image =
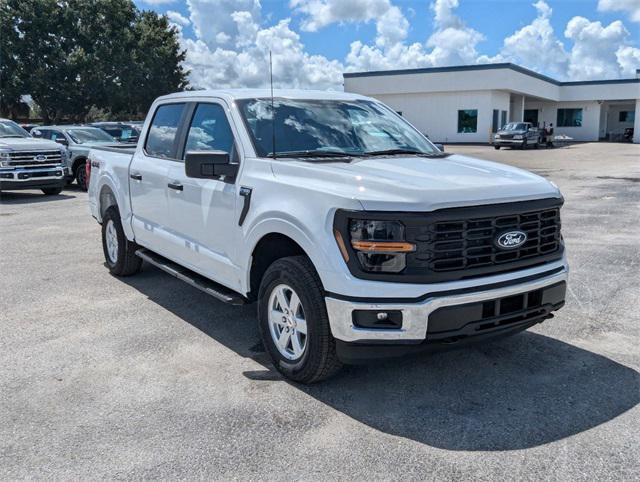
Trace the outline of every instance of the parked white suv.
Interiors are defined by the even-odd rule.
[[[89,195],[92,215],[101,223],[104,254],[111,273],[124,276],[136,273],[144,260],[222,300],[238,304],[257,300],[260,333],[277,369],[292,380],[308,383],[328,377],[344,363],[454,345],[517,332],[545,320],[563,305],[568,271],[561,234],[559,213],[563,200],[558,188],[541,177],[513,167],[442,152],[392,110],[374,99],[347,93],[277,90],[273,99],[267,90],[188,91],[162,97],[153,103],[136,147],[127,152],[122,149],[93,149],[89,155],[91,169]]]

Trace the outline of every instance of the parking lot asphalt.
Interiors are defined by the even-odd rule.
[[[348,368],[329,381],[311,387],[287,383],[271,369],[259,341],[253,306],[231,308],[148,265],[140,275],[122,280],[111,276],[104,265],[98,226],[88,212],[86,194],[72,187],[56,197],[44,197],[37,191],[2,193],[0,216],[0,479],[143,479],[154,478],[223,479],[311,479],[640,480],[640,145],[582,144],[551,150],[497,151],[485,146],[447,146],[447,150],[528,168],[556,182],[564,193],[563,230],[572,270],[566,306],[556,317],[514,337],[472,348]]]

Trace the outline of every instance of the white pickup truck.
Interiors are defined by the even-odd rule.
[[[294,381],[309,383],[328,377],[343,364],[450,346],[516,333],[548,318],[564,304],[568,270],[560,228],[561,195],[556,186],[537,175],[509,166],[442,152],[398,114],[374,99],[347,93],[281,90],[271,96],[268,90],[187,91],[158,98],[152,105],[136,147],[130,150],[101,148],[91,150],[89,196],[92,215],[101,223],[105,262],[114,275],[128,276],[139,271],[143,259],[223,301],[238,304],[256,301],[259,327],[264,345],[278,370]]]

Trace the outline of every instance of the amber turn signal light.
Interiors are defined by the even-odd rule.
[[[356,250],[366,252],[373,252],[380,253],[384,252],[401,253],[411,252],[415,251],[416,247],[414,244],[405,242],[396,242],[374,241],[352,241],[352,247]]]

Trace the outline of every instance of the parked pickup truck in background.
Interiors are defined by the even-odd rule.
[[[6,119],[0,119],[0,191],[24,189],[41,189],[45,195],[56,195],[62,191],[65,181],[65,168],[67,160],[66,150],[59,145],[53,142],[32,138],[30,134],[14,122]]]
[[[560,229],[560,209],[564,201],[557,187],[540,176],[509,166],[442,152],[394,111],[374,99],[347,93],[277,90],[273,99],[266,90],[188,91],[158,98],[151,107],[137,146],[129,151],[94,148],[89,155],[91,170],[89,196],[91,213],[102,225],[102,243],[107,266],[114,275],[125,276],[138,273],[143,259],[219,299],[236,305],[255,301],[261,338],[277,369],[292,380],[309,383],[331,376],[342,364],[430,349],[455,346],[517,332],[549,318],[564,302],[568,271]]]
[[[82,190],[87,190],[86,167],[85,165],[88,153],[92,147],[101,146],[109,146],[116,147],[119,145],[116,139],[102,130],[96,127],[77,125],[57,125],[37,127],[32,130],[32,136],[39,138],[48,139],[66,147],[68,154],[67,182],[71,183],[75,179]]]
[[[493,143],[495,149],[500,149],[500,147],[518,147],[525,150],[529,145],[538,148],[542,142],[541,132],[538,128],[527,122],[513,122],[507,124],[495,134]]]

